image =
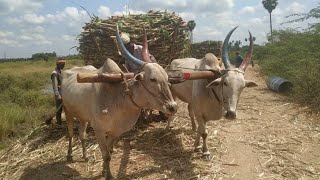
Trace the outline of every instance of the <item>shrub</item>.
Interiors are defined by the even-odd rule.
[[[320,88],[320,74],[319,70],[320,66],[320,53],[319,49],[320,35],[320,31],[297,32],[292,30],[283,30],[279,31],[275,31],[274,35],[279,39],[272,44],[268,44],[259,50],[257,55],[260,59],[260,64],[264,73],[269,76],[273,75],[285,78],[291,81],[294,85],[292,96],[297,100],[319,110],[320,98],[320,91],[317,90]]]

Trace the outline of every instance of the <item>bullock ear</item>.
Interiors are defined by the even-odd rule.
[[[212,88],[217,86],[220,85],[221,81],[221,78],[217,78],[219,79],[214,80],[207,85],[206,88]]]
[[[143,73],[139,73],[135,75],[134,78],[135,80],[140,81],[144,79],[144,77]]]
[[[250,80],[245,80],[245,87],[255,87],[259,85],[255,82]]]

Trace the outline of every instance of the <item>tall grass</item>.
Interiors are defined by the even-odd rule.
[[[19,61],[17,62],[10,62],[0,63],[0,147],[6,140],[21,136],[29,132],[34,127],[44,121],[43,117],[51,111],[53,110],[55,105],[51,88],[51,83],[50,76],[55,67],[55,61]],[[76,60],[68,60],[65,69],[67,69],[76,65],[81,66],[84,61]]]
[[[290,80],[294,84],[292,98],[317,110],[320,110],[319,104],[320,104],[320,64],[320,53],[319,49],[320,45],[320,29],[306,32],[299,32],[288,30],[275,31],[274,35],[278,38],[278,41],[260,48],[257,55],[260,60],[260,64],[264,73],[271,76],[272,75],[279,76]]]

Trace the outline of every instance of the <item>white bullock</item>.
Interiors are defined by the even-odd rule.
[[[82,67],[82,68],[77,67],[67,70],[63,74],[63,78],[62,87],[64,108],[66,115],[68,129],[69,145],[67,156],[68,160],[72,160],[72,147],[73,125],[73,118],[75,117],[80,120],[80,138],[83,150],[83,157],[87,158],[86,148],[84,139],[85,137],[85,130],[89,122],[94,130],[103,158],[103,168],[105,175],[105,179],[112,179],[112,175],[110,169],[111,152],[114,139],[118,137],[123,133],[130,130],[134,125],[138,118],[142,108],[147,109],[151,108],[173,115],[176,111],[177,105],[173,98],[169,87],[168,76],[164,69],[159,65],[155,63],[146,63],[132,56],[126,49],[123,44],[119,35],[119,31],[117,26],[117,40],[124,55],[137,65],[141,67],[141,71],[136,74],[134,78],[128,81],[128,90],[125,83],[77,83],[77,73],[120,73],[121,71],[117,64],[109,58],[99,70],[91,66]]]
[[[220,70],[222,74],[221,77],[211,82],[205,79],[200,80],[188,81],[178,84],[172,85],[171,89],[174,97],[177,97],[188,104],[189,113],[192,121],[192,126],[195,130],[195,124],[193,118],[193,112],[195,116],[198,124],[197,131],[198,135],[195,141],[195,150],[197,151],[201,150],[200,141],[201,136],[203,140],[202,152],[204,157],[208,158],[210,154],[207,147],[207,134],[206,123],[211,120],[220,120],[224,114],[227,119],[235,119],[237,106],[239,99],[241,93],[245,87],[249,87],[258,86],[255,82],[244,79],[244,73],[251,59],[253,50],[253,42],[251,33],[249,31],[250,37],[250,46],[244,60],[239,68],[235,68],[231,66],[228,55],[228,44],[231,35],[236,28],[234,28],[229,33],[224,40],[222,58],[225,68],[225,69],[221,71],[217,57],[210,53],[200,60],[191,58],[185,59],[177,59],[171,62],[171,69],[185,69],[208,70]]]

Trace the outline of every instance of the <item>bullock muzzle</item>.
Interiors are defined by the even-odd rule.
[[[231,120],[237,119],[236,118],[236,112],[234,111],[227,111],[226,115],[225,113],[225,118]]]
[[[167,110],[166,114],[171,115],[175,114],[177,111],[177,103],[175,102],[170,102],[171,103],[167,103],[165,106],[166,112]]]

